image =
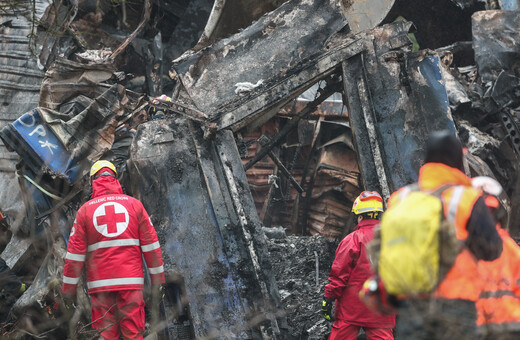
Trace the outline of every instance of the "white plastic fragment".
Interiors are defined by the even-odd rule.
[[[263,84],[263,79],[261,79],[255,84],[254,84],[250,82],[240,82],[235,84],[236,90],[235,88],[235,93],[240,95],[244,95],[249,92]]]

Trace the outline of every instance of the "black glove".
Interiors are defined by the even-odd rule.
[[[324,297],[322,304],[321,312],[324,318],[329,321],[334,321],[334,319],[332,315],[332,308],[334,303],[334,299]]]
[[[63,304],[65,308],[65,309],[69,310],[77,308],[76,307],[76,296],[74,295],[63,295]]]
[[[157,285],[153,285],[152,288],[152,295],[158,298],[158,301],[162,301],[165,298],[166,290],[165,286],[163,284],[159,284]]]

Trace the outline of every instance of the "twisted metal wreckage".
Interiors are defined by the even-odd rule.
[[[467,173],[496,176],[506,188],[502,201],[518,213],[520,186],[517,175],[520,150],[518,122],[518,95],[519,16],[513,4],[502,2],[502,10],[479,11],[472,16],[473,44],[464,42],[433,50],[414,51],[412,22],[390,18],[397,5],[406,8],[402,1],[343,2],[323,0],[249,2],[241,7],[233,1],[182,1],[184,14],[171,19],[177,24],[155,21],[165,7],[147,1],[135,11],[88,7],[90,3],[36,2],[34,15],[41,18],[39,32],[27,41],[28,31],[37,29],[23,14],[28,8],[13,12],[10,24],[2,24],[1,114],[4,126],[0,133],[3,142],[0,205],[10,218],[10,230],[4,232],[2,258],[20,276],[33,284],[4,312],[4,332],[21,339],[29,332],[71,338],[94,336],[88,330],[88,298],[83,289],[74,316],[66,315],[59,307],[63,263],[69,232],[76,210],[88,197],[86,175],[90,163],[103,157],[117,164],[125,191],[141,200],[149,213],[161,241],[168,283],[167,296],[152,319],[152,330],[165,339],[214,338],[284,338],[285,321],[261,225],[288,225],[293,233],[320,233],[333,239],[344,232],[352,200],[362,188],[381,191],[385,197],[398,188],[416,180],[425,139],[431,130],[448,129],[459,135],[468,148]],[[116,16],[120,27],[135,28],[128,38],[100,29]],[[474,51],[476,66],[457,67],[457,61]],[[163,92],[171,94],[173,100],[150,101]],[[170,32],[172,39],[164,45],[163,32]],[[451,1],[462,9],[469,5],[462,1]],[[158,33],[151,35],[149,22],[153,22]],[[38,59],[29,49],[30,45],[40,51]],[[181,2],[171,1],[173,8],[180,11]],[[168,71],[164,66],[177,57]],[[225,20],[232,14],[241,20]]]

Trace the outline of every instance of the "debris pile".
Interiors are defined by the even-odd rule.
[[[279,236],[273,237],[268,235],[268,245],[281,298],[281,302],[286,314],[288,327],[285,331],[284,339],[325,339],[330,329],[330,324],[321,315],[319,305],[323,298],[324,286],[328,281],[328,277],[338,242],[328,240],[320,235],[308,237],[302,236]],[[274,229],[284,229],[279,227]]]
[[[90,329],[89,299],[85,289],[80,290],[79,305],[72,316],[62,309],[61,280],[68,236],[78,207],[89,198],[88,167],[101,157],[115,163],[125,192],[140,199],[150,214],[162,246],[168,280],[166,299],[160,307],[162,327],[146,330],[162,339],[214,338],[321,339],[329,326],[317,315],[316,304],[321,297],[337,242],[353,227],[351,203],[361,190],[378,190],[386,199],[393,191],[416,180],[426,138],[432,130],[447,129],[458,135],[466,147],[466,173],[496,177],[506,190],[500,200],[510,210],[509,226],[512,236],[520,237],[520,133],[519,10],[506,1],[427,1],[427,5],[411,0],[379,1],[291,0],[248,1],[172,0],[138,4],[56,0],[49,6],[45,0],[13,7],[10,1],[0,31],[2,48],[0,82],[3,103],[0,109],[0,210],[8,216],[0,232],[1,257],[28,289],[20,296],[2,292],[2,333],[11,337],[87,338],[96,336]]]

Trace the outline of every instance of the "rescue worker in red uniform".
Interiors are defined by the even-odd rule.
[[[367,340],[378,339],[393,339],[393,329],[395,325],[395,315],[380,315],[370,311],[360,299],[359,294],[363,284],[373,274],[367,252],[366,245],[372,240],[375,226],[379,224],[380,217],[383,212],[383,199],[377,192],[365,191],[354,201],[352,211],[357,217],[358,224],[354,230],[341,241],[336,251],[329,278],[329,282],[325,287],[324,300],[322,304],[322,313],[326,319],[331,320],[330,316],[333,302],[336,299],[335,320],[328,340],[345,340],[356,339],[361,328],[365,331]]]
[[[103,338],[108,340],[117,339],[122,335],[124,339],[142,339],[145,325],[143,291],[144,284],[143,267],[143,256],[149,269],[152,285],[156,288],[165,282],[162,256],[157,234],[146,211],[139,200],[123,194],[114,165],[107,161],[98,161],[91,167],[90,176],[92,187],[92,198],[79,209],[70,234],[64,269],[63,284],[63,294],[70,299],[74,297],[84,264],[86,265],[87,288],[91,299],[91,310],[94,329],[98,329]]]
[[[476,304],[477,312],[477,325],[479,334],[485,339],[494,339],[507,340],[520,339],[520,295],[518,289],[520,282],[520,246],[514,241],[506,230],[498,222],[496,227],[503,243],[503,250],[501,255],[498,259],[489,262],[483,261],[478,261],[478,270],[483,279],[484,283]],[[485,201],[493,215],[499,222],[501,216],[506,217],[506,213],[497,198],[503,190],[500,184],[492,178],[482,176],[471,179],[474,187],[480,189],[486,194]]]
[[[397,324],[397,331],[401,339],[429,340],[438,339],[464,339],[473,340],[476,336],[476,312],[475,303],[479,296],[483,282],[477,270],[477,260],[492,261],[499,257],[502,251],[502,241],[495,228],[495,223],[485,203],[482,192],[473,188],[470,178],[464,174],[462,145],[454,134],[447,130],[432,133],[426,145],[425,164],[420,168],[418,182],[420,190],[432,192],[446,185],[452,185],[441,193],[445,216],[454,223],[457,239],[464,243],[464,249],[458,254],[454,264],[439,284],[433,295],[435,303],[429,304],[430,300],[417,298],[401,299],[399,303],[399,316]],[[411,189],[404,187],[391,195],[388,204],[389,206],[401,199]]]

